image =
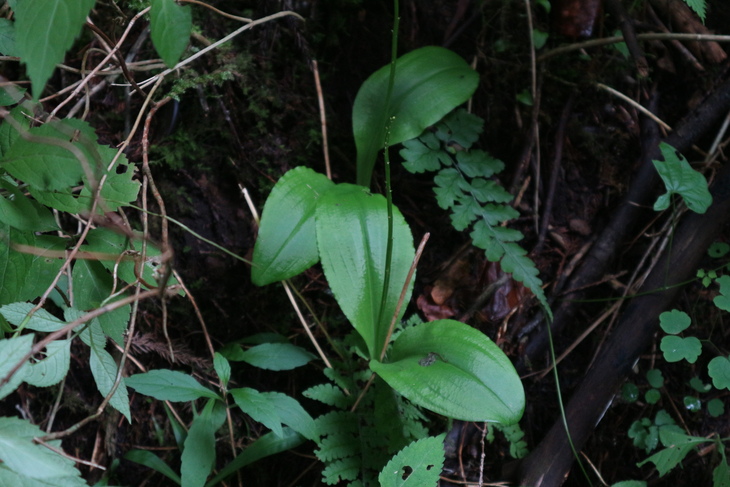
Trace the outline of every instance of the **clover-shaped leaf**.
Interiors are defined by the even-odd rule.
[[[726,388],[730,390],[730,357],[715,357],[708,365],[708,372],[713,381],[713,385],[718,389]]]
[[[716,280],[720,287],[720,294],[714,298],[713,303],[719,308],[725,311],[730,311],[730,276],[724,275]]]
[[[701,342],[695,337],[690,337],[664,336],[661,341],[660,347],[667,362],[677,362],[685,359],[690,363],[694,363],[701,353]]]
[[[677,334],[683,331],[689,327],[691,323],[691,318],[684,312],[675,309],[673,310],[662,313],[659,318],[661,327],[666,333],[673,334]]]

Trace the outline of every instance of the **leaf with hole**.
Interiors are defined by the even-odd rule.
[[[339,305],[348,319],[364,340],[371,358],[378,357],[385,344],[386,336],[415,254],[411,232],[398,208],[393,207],[393,245],[388,289],[384,294],[388,227],[388,218],[385,196],[370,193],[365,187],[348,184],[340,184],[326,193],[317,205],[316,214],[317,243],[325,276]],[[411,280],[404,296],[404,303],[408,303],[413,285]],[[401,319],[406,307],[402,306],[396,319]]]
[[[667,192],[659,197],[654,205],[654,211],[661,211],[669,208],[671,195],[676,194],[680,195],[689,209],[703,215],[712,202],[712,197],[708,189],[708,185],[704,176],[692,168],[684,157],[671,146],[662,141],[659,146],[664,160],[656,160],[652,161],[665,185]]]
[[[368,188],[377,155],[384,145],[386,123],[390,120],[388,135],[389,144],[394,145],[416,137],[470,97],[478,85],[478,76],[460,56],[445,48],[430,46],[415,50],[398,58],[390,108],[386,107],[386,94],[389,88],[390,65],[384,66],[369,77],[362,85],[356,97],[353,108],[353,129],[357,152],[357,183]]]
[[[518,422],[523,413],[525,405],[524,390],[520,379],[508,358],[488,337],[472,327],[454,320],[439,320],[409,328],[402,332],[393,343],[387,362],[370,361],[370,367],[392,387],[405,397],[420,406],[448,417],[468,421],[486,421],[510,424]],[[430,353],[435,359],[429,362]]]
[[[434,437],[428,437],[414,442],[404,448],[393,457],[380,472],[378,479],[381,487],[420,487],[437,486],[444,462],[444,449],[443,445],[445,434]]]
[[[299,274],[318,262],[319,257],[315,232],[315,209],[317,201],[335,185],[324,176],[306,167],[297,167],[284,174],[275,185],[264,206],[258,234],[253,253],[252,278],[253,283],[260,286],[287,279]]]

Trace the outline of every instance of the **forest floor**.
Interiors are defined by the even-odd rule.
[[[486,121],[478,146],[506,163],[499,180],[515,197],[513,205],[522,216],[508,224],[526,235],[522,243],[537,266],[554,310],[570,306],[555,322],[554,337],[563,403],[585,384],[586,371],[605,353],[646,276],[674,217],[651,209],[662,188],[653,178],[637,185],[641,167],[657,156],[656,147],[678,125],[690,133],[681,152],[711,181],[726,162],[724,148],[728,138],[719,128],[730,107],[707,107],[706,100],[729,98],[726,44],[641,38],[633,45],[589,42],[627,33],[730,34],[730,9],[721,1],[710,2],[705,25],[681,2],[635,1],[631,11],[616,10],[617,1],[553,2],[551,14],[537,1],[528,20],[524,2],[458,0],[453,2],[405,0],[401,6],[399,54],[427,45],[445,46],[462,56],[478,73],[481,81],[467,108]],[[298,12],[306,22],[289,17],[263,24],[234,39],[230,46],[196,61],[160,89],[159,97],[174,96],[153,117],[149,134],[138,135],[126,156],[139,165],[143,152],[142,137],[148,137],[150,165],[167,214],[199,235],[246,259],[251,257],[258,226],[241,190],[245,187],[259,212],[276,181],[289,169],[302,165],[325,172],[323,149],[327,149],[335,182],[355,182],[352,104],[362,81],[389,61],[392,6],[389,1],[280,1],[238,2],[223,0],[214,3],[221,11],[256,18],[289,8]],[[614,398],[602,406],[585,404],[601,422],[591,426],[576,446],[593,485],[635,479],[654,484],[709,485],[721,455],[713,442],[688,454],[680,467],[661,477],[652,463],[636,466],[654,452],[628,433],[657,426],[657,413],[664,409],[687,434],[716,438],[730,437],[728,389],[698,393],[697,380],[708,385],[707,362],[730,353],[728,321],[712,303],[719,286],[692,279],[673,296],[671,306],[689,313],[693,324],[687,334],[701,338],[705,352],[694,364],[666,362],[662,355],[658,313],[645,316],[652,328],[635,361],[614,371],[620,388],[607,391]],[[251,283],[249,266],[174,224],[168,230],[175,266],[196,302],[179,297],[168,302],[166,333],[160,303],[142,306],[132,355],[147,368],[174,368],[208,378],[213,363],[203,336],[209,337],[216,349],[259,333],[278,332],[303,348],[312,349],[280,285],[258,288]],[[475,485],[481,473],[487,485],[514,485],[531,477],[530,467],[547,463],[550,451],[538,448],[554,425],[563,425],[540,306],[519,283],[510,279],[486,302],[479,302],[466,322],[492,338],[519,367],[528,403],[521,423],[528,449],[546,456],[521,463],[510,455],[510,444],[500,435],[486,446],[486,462],[481,464],[481,424],[447,425],[445,419],[430,415],[434,435],[451,428],[457,446],[450,454],[442,485]],[[435,203],[432,176],[411,174],[393,164],[393,197],[418,241],[425,232],[432,235],[419,264],[412,301],[406,313],[428,319],[461,316],[473,307],[484,289],[504,274],[470,243],[469,233],[455,231],[446,212]],[[109,413],[63,441],[68,452],[107,466],[133,448],[147,448],[176,466],[174,435],[162,405],[131,393],[133,424]],[[242,473],[245,485],[321,485],[321,466],[314,459],[310,443],[248,466]],[[114,146],[123,140],[129,121],[140,109],[141,99],[126,100],[122,88],[108,87],[91,97],[85,114],[103,142]],[[272,372],[237,363],[232,381],[261,390],[278,390],[300,399],[302,391],[322,381],[321,366],[313,363],[290,372]],[[318,266],[293,281],[335,338],[345,336],[347,328]],[[80,420],[100,402],[88,370],[72,368],[57,420],[59,430]],[[193,46],[198,48],[235,30],[236,21],[196,8]],[[10,415],[14,402],[40,422],[48,413],[56,395],[20,389],[0,409]],[[166,477],[122,459],[108,485],[166,485]],[[101,1],[92,18],[113,38],[119,35],[115,11]],[[255,440],[262,430],[259,424],[241,418],[235,426],[248,433],[238,447]],[[619,216],[630,191],[642,195],[634,215]],[[699,267],[719,270],[725,263],[700,249]],[[48,92],[60,92],[74,75],[65,72],[52,77]],[[588,485],[584,476],[574,464],[565,485]],[[707,404],[717,398],[726,406],[719,414],[709,414]],[[720,225],[711,240],[729,242],[728,228]],[[375,168],[373,192],[383,191],[382,170]],[[320,102],[326,109],[327,146],[323,144]],[[155,57],[148,42],[137,53],[138,60]],[[647,371],[661,370],[663,384],[650,383]],[[82,49],[69,54],[68,66],[80,65]],[[78,346],[73,360],[83,363],[89,356]],[[221,458],[229,453],[224,434],[218,448]],[[597,263],[592,248],[609,248]],[[165,333],[169,334],[176,360],[171,362]],[[158,220],[151,222],[153,234],[164,231]],[[320,405],[301,399],[314,415]],[[145,35],[142,21],[130,38]],[[49,98],[44,105],[50,113],[58,99]],[[102,473],[83,467],[90,480]],[[658,401],[645,396],[656,388]],[[315,59],[321,86],[314,80]],[[208,327],[202,329],[196,307]]]

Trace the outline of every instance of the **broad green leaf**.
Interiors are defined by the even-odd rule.
[[[182,483],[179,475],[173,471],[171,467],[151,451],[134,449],[127,452],[123,458],[130,461],[143,465],[156,471],[164,475],[174,482],[178,485]]]
[[[720,309],[726,311],[730,311],[730,275],[724,275],[719,277],[716,281],[720,287],[720,294],[713,299],[713,303]]]
[[[445,457],[443,445],[445,434],[434,437],[429,437],[413,442],[398,453],[389,461],[380,473],[378,478],[381,487],[434,487],[438,484]]]
[[[184,444],[184,448],[181,458],[181,487],[203,487],[208,476],[214,466],[216,454],[215,437],[217,431],[225,420],[225,408],[222,402],[211,398],[207,403],[202,412],[193,421]]]
[[[7,196],[0,196],[0,220],[17,229],[21,230],[37,232],[56,230],[58,227],[52,214],[49,209],[39,204],[35,201],[29,198],[13,184],[4,179],[0,181],[0,187],[6,192]]]
[[[263,369],[280,371],[281,370],[290,370],[302,366],[316,358],[314,355],[299,347],[289,343],[264,343],[245,350],[230,360],[237,361],[244,361],[252,365]]]
[[[180,6],[173,0],[152,0],[150,14],[150,34],[155,48],[167,66],[172,69],[180,59],[188,43],[192,28],[192,13],[189,6]]]
[[[0,284],[0,304],[6,304],[36,298],[28,296],[24,293],[25,281],[29,276],[29,272],[34,258],[29,254],[18,252],[12,248],[14,244],[33,245],[35,237],[32,233],[19,231],[0,221]]]
[[[231,374],[231,369],[230,364],[226,358],[222,355],[217,352],[214,355],[214,368],[224,387],[227,387]]]
[[[38,427],[18,418],[1,417],[0,422],[0,457],[4,466],[23,477],[41,480],[45,483],[36,482],[28,485],[38,486],[53,485],[59,485],[54,482],[63,481],[60,485],[77,486],[80,474],[71,460],[33,441],[34,437],[42,437],[46,434]],[[60,448],[60,442],[53,442],[53,447]],[[1,484],[5,485],[19,485],[17,484]],[[79,485],[87,485],[83,483]]]
[[[9,123],[6,121],[0,124],[0,156],[4,157],[20,135],[18,131]],[[27,130],[30,126],[30,121],[35,113],[29,103],[24,103],[12,109],[9,114],[15,121],[17,126],[19,125]]]
[[[287,425],[306,438],[312,439],[316,436],[314,421],[296,400],[284,394],[276,392],[260,392],[250,388],[231,389],[230,393],[241,410],[252,418],[270,429],[278,436],[283,436],[282,424]]]
[[[290,278],[309,268],[319,260],[316,241],[314,216],[316,203],[334,184],[324,176],[306,167],[298,167],[289,171],[277,182],[267,200],[262,215],[258,237],[255,244],[253,256],[252,277],[253,283],[260,286]]]
[[[242,468],[261,459],[271,455],[292,449],[300,445],[304,442],[304,438],[300,435],[290,428],[284,428],[282,436],[278,436],[273,433],[267,433],[246,447],[243,452],[222,469],[217,475],[206,484],[206,487],[213,487],[226,478]]]
[[[400,57],[396,62],[396,72],[390,107],[386,107],[386,95],[389,83],[390,65],[386,65],[377,71],[364,82],[356,97],[353,108],[353,129],[357,152],[357,184],[369,187],[375,160],[384,143],[386,121],[392,118],[389,128],[389,144],[394,145],[418,136],[428,127],[435,124],[448,113],[471,97],[478,84],[478,76],[460,56],[442,47],[429,46],[415,50]]]
[[[730,487],[730,465],[728,465],[727,458],[723,456],[721,461],[713,471],[713,487]]]
[[[0,380],[4,380],[16,365],[31,351],[33,344],[33,334],[27,334],[22,336],[0,340]],[[12,393],[23,381],[29,367],[29,363],[27,360],[6,384],[0,387],[0,399],[1,399]],[[0,458],[3,458],[1,454]]]
[[[115,382],[118,372],[118,366],[115,360],[106,350],[106,338],[97,319],[93,319],[82,330],[80,337],[84,343],[90,347],[90,357],[89,362],[91,371],[100,394],[105,397],[110,393]],[[123,376],[109,401],[109,405],[121,412],[131,424],[131,414],[128,393],[125,383]],[[77,310],[69,307],[64,316],[71,321],[83,314]]]
[[[695,337],[664,336],[661,341],[660,347],[667,362],[677,362],[682,360],[686,360],[690,363],[695,363],[702,350],[701,342]]]
[[[24,378],[25,382],[37,387],[48,387],[57,384],[65,377],[69,370],[71,353],[70,350],[72,339],[53,341],[46,346],[45,355],[43,359],[30,364]]]
[[[382,195],[372,194],[364,187],[348,184],[341,184],[326,193],[316,207],[316,221],[317,243],[324,273],[338,303],[346,316],[365,341],[371,358],[379,357],[409,270],[415,254],[411,232],[400,212],[393,206],[393,242],[389,284],[383,304],[388,226],[386,200]],[[413,284],[411,280],[403,302],[408,304]],[[401,318],[405,310],[404,305],[396,319]]]
[[[691,318],[684,312],[676,309],[670,311],[664,312],[659,316],[661,328],[667,333],[672,334],[676,334],[680,333],[686,329],[691,325]]]
[[[16,47],[31,79],[34,99],[39,98],[56,65],[62,61],[66,52],[72,45],[74,40],[79,34],[87,16],[95,4],[95,0],[25,0],[17,2],[15,10],[16,22]]]
[[[688,208],[697,213],[703,214],[712,202],[712,197],[708,189],[707,181],[703,175],[692,168],[684,157],[671,146],[662,141],[660,148],[664,161],[656,160],[652,161],[667,189],[667,193],[659,197],[654,205],[654,211],[662,211],[669,207],[671,195],[676,193],[683,198]]]
[[[730,357],[719,356],[712,359],[708,365],[708,373],[712,379],[713,384],[715,388],[720,389],[726,388],[730,390]]]
[[[44,309],[38,309],[23,328],[26,329],[43,332],[51,332],[56,331],[64,326],[65,322],[57,318]],[[0,312],[7,321],[17,326],[22,324],[31,310],[36,306],[31,303],[22,302],[9,304],[1,307]]]
[[[679,464],[692,449],[697,445],[708,441],[706,438],[689,436],[683,432],[672,429],[662,428],[659,433],[663,445],[668,446],[643,461],[638,463],[637,466],[642,466],[649,462],[654,463],[661,477]]]
[[[191,376],[177,371],[161,369],[134,375],[126,378],[126,385],[133,388],[139,393],[150,396],[162,401],[167,400],[175,402],[191,401],[205,397],[213,399],[221,399],[218,395],[211,390],[203,386]]]
[[[489,338],[474,328],[455,320],[439,320],[406,329],[394,342],[387,363],[371,361],[370,367],[398,392],[418,405],[442,415],[467,421],[486,421],[510,424],[518,422],[524,412],[525,398],[522,383],[508,358]]]
[[[13,22],[3,17],[0,21],[0,55],[17,57],[18,55],[15,38],[15,27]],[[2,104],[6,106],[13,103]],[[12,103],[18,102],[16,101]]]

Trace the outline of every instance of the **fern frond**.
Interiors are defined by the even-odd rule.
[[[533,292],[549,316],[551,312],[539,278],[539,272],[525,250],[516,243],[524,237],[521,232],[501,225],[520,216],[516,210],[507,204],[513,197],[496,181],[490,178],[504,169],[504,163],[481,150],[469,150],[482,131],[483,123],[482,119],[463,110],[456,110],[439,122],[432,131],[427,131],[418,138],[405,142],[400,154],[405,160],[404,167],[411,172],[439,171],[434,178],[436,199],[441,208],[449,210],[453,227],[460,232],[472,226],[471,237],[475,246],[484,250],[488,260],[500,263],[503,270],[509,273]]]
[[[360,467],[361,467],[359,459],[354,457],[349,457],[344,459],[339,460],[329,463],[322,473],[325,484],[333,485],[341,481],[351,481],[356,480],[360,472]]]

